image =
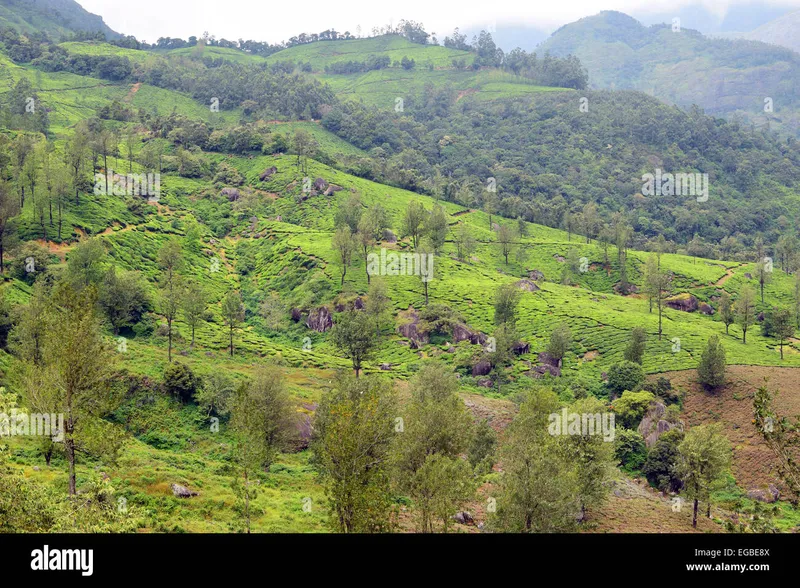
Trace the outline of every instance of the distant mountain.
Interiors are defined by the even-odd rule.
[[[718,11],[711,10],[701,3],[683,6],[677,9],[664,12],[651,12],[633,11],[629,14],[646,25],[662,23],[671,23],[673,18],[679,17],[683,28],[695,29],[705,34],[729,33],[737,31],[749,31],[796,9],[786,6],[778,6],[765,2],[757,2],[753,1],[741,4],[731,4],[723,14]]]
[[[787,48],[800,53],[800,11],[794,11],[768,22],[749,32],[741,32],[724,34],[718,36],[726,38],[734,38],[759,41]]]
[[[90,13],[74,0],[2,0],[0,7],[0,28],[12,27],[22,33],[29,33],[39,31],[44,32],[53,37],[59,38],[74,32],[103,32],[108,39],[117,38],[121,35],[108,27],[101,17]]]
[[[685,107],[696,104],[710,114],[730,117],[735,116],[759,126],[769,126],[797,135],[800,128],[800,98],[796,89],[800,86],[800,55],[789,50],[755,41],[707,38],[697,31],[681,27],[677,33],[669,25],[659,24],[646,27],[630,16],[617,12],[603,12],[561,27],[540,46],[540,52],[549,51],[555,56],[576,55],[587,68],[591,87],[640,90],[663,100]]]

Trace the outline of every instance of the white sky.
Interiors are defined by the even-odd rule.
[[[277,43],[302,32],[319,32],[331,27],[341,32],[348,31],[356,35],[356,26],[361,25],[362,34],[368,34],[373,27],[397,22],[403,18],[422,22],[428,32],[436,32],[440,40],[455,27],[487,26],[492,23],[527,24],[543,29],[551,29],[603,10],[617,10],[628,13],[673,13],[678,17],[682,7],[699,4],[722,19],[731,4],[748,4],[751,0],[449,0],[307,0],[284,2],[264,0],[138,0],[131,2],[116,0],[76,0],[88,11],[102,16],[112,29],[152,43],[162,36],[187,38],[192,35],[200,36],[205,30],[219,38],[234,40],[241,38]],[[800,6],[800,0],[765,0],[771,4]]]

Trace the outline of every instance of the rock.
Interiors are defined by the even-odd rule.
[[[512,351],[515,355],[519,355],[528,354],[530,351],[530,344],[525,342],[520,341],[516,343],[512,346]]]
[[[752,275],[749,273],[745,273],[744,275],[745,279],[750,280],[752,279]]]
[[[777,501],[780,497],[780,493],[779,489],[775,486],[771,484],[768,486],[769,492],[772,496],[774,501]]]
[[[330,184],[327,189],[324,193],[325,196],[329,196],[336,192],[341,191],[343,188],[339,186],[331,184]]]
[[[487,388],[491,388],[493,387],[493,383],[491,379],[487,378],[479,378],[477,382],[478,386]]]
[[[209,351],[205,353],[206,357],[214,357],[214,353]]]
[[[224,196],[231,202],[238,200],[240,197],[240,193],[238,189],[234,188],[223,188],[220,195]]]
[[[328,186],[328,182],[326,181],[322,178],[316,178],[312,186],[314,190],[319,191],[325,190]]]
[[[555,366],[549,365],[537,365],[527,374],[532,377],[537,379],[543,377],[545,374],[549,374],[554,377],[560,377],[561,372],[560,368]]]
[[[702,302],[704,303],[700,303],[699,308],[699,312],[706,315],[713,315],[715,311],[714,310],[709,304]]]
[[[676,427],[681,428],[681,424],[668,422],[662,418],[666,412],[666,406],[661,402],[656,401],[651,403],[646,413],[640,423],[637,430],[644,437],[647,448],[651,448],[662,434]]]
[[[461,324],[457,324],[452,328],[452,333],[453,341],[456,343],[463,341],[468,341],[472,342],[475,335],[466,325]]]
[[[277,167],[273,166],[263,171],[260,177],[260,181],[264,181],[267,179],[276,172],[277,172]]]
[[[485,359],[479,361],[473,366],[472,371],[472,376],[483,376],[487,375],[491,372],[492,366],[491,362]]]
[[[566,260],[563,256],[556,254],[552,256],[554,257],[554,259],[561,263],[564,263]]]
[[[321,333],[327,331],[331,328],[333,323],[330,311],[326,306],[322,306],[311,311],[306,321],[306,326],[311,329]]]
[[[400,321],[396,331],[402,336],[410,340],[410,349],[417,349],[429,342],[429,333],[420,329],[419,324],[419,316],[413,306],[409,306],[407,311],[400,312],[398,317]]]
[[[536,270],[536,269],[529,272],[529,278],[536,281],[542,280],[544,279],[544,275],[540,270]]]
[[[33,471],[38,471],[36,472],[40,471],[40,467],[39,466],[35,466],[31,469],[33,469]]]
[[[765,314],[762,310],[756,317],[758,322],[763,322],[765,319]]]
[[[363,299],[359,296],[354,300],[353,304],[353,308],[356,310],[363,310],[365,306]]]
[[[518,289],[529,292],[535,292],[541,289],[532,281],[528,279],[520,279],[515,285]]]
[[[688,294],[681,294],[667,299],[666,298],[665,304],[670,308],[681,311],[690,312],[697,310],[699,305],[698,300],[695,296]]]
[[[773,495],[765,491],[760,489],[752,490],[747,492],[747,497],[753,500],[756,500],[761,502],[770,503],[775,501]]]
[[[390,244],[393,244],[397,242],[397,238],[395,234],[390,230],[388,229],[384,229],[383,234],[383,241],[384,241]]]
[[[546,352],[542,352],[538,354],[538,362],[544,365],[548,365],[559,368],[561,367],[561,361],[555,358]]]
[[[182,356],[184,356],[184,357],[189,355],[189,352],[186,350],[182,350],[178,353]]]
[[[174,483],[170,486],[174,496],[180,498],[190,498],[195,496],[199,496],[200,493],[189,490],[187,487]]]
[[[301,320],[303,311],[301,309],[297,308],[292,308],[291,311],[291,320],[295,322],[299,322]]]
[[[383,363],[380,365],[380,369],[384,371],[390,371],[392,367],[392,364],[390,363]]]
[[[470,513],[465,511],[462,511],[453,516],[453,519],[460,524],[467,525],[474,525],[474,520]]]

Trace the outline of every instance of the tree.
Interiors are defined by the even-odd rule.
[[[42,363],[38,369],[45,386],[54,392],[55,412],[64,414],[64,447],[69,469],[69,495],[76,495],[76,463],[78,452],[93,452],[112,449],[115,438],[103,417],[116,408],[119,398],[111,392],[110,385],[115,356],[103,338],[95,291],[91,287],[78,292],[67,284],[61,284],[54,293],[52,322],[44,337],[42,352]]]
[[[392,302],[388,295],[388,287],[385,279],[381,278],[376,278],[370,285],[367,294],[367,298],[364,310],[368,316],[370,316],[375,325],[376,336],[380,336],[382,326],[391,316]]]
[[[650,450],[641,471],[652,485],[662,491],[677,492],[682,488],[682,482],[678,470],[678,448],[684,437],[683,431],[678,428],[673,428],[659,436],[656,442]]]
[[[161,279],[160,304],[161,311],[167,321],[168,333],[168,362],[172,361],[173,324],[176,319],[181,306],[182,292],[181,280],[178,273],[184,264],[181,243],[176,239],[170,239],[160,248],[158,256],[158,265],[162,272]]]
[[[198,388],[195,394],[195,399],[199,407],[209,416],[213,414],[220,416],[229,415],[233,407],[234,395],[237,389],[233,380],[223,373],[218,371],[213,371],[202,377]]]
[[[258,370],[252,380],[239,386],[235,394],[231,417],[231,425],[235,440],[235,454],[234,461],[237,466],[237,483],[235,487],[237,494],[244,503],[243,514],[246,532],[250,533],[251,524],[250,509],[250,502],[254,494],[254,483],[249,479],[258,471],[268,468],[274,461],[279,452],[287,447],[295,429],[295,414],[284,381],[282,372],[276,366],[268,366]]]
[[[501,254],[503,255],[506,265],[508,265],[508,255],[513,251],[514,244],[517,239],[516,230],[507,224],[502,224],[497,233],[497,241],[500,247]]]
[[[111,129],[103,128],[95,137],[93,149],[103,160],[103,168],[105,176],[105,195],[111,195],[112,193],[108,182],[111,170],[108,167],[108,156],[115,156],[118,152],[118,138],[115,132]]]
[[[123,272],[117,273],[116,267],[110,266],[101,285],[99,296],[99,302],[111,324],[114,334],[118,335],[121,328],[132,326],[138,322],[150,306],[147,287],[138,273],[134,272]]]
[[[631,338],[628,345],[625,350],[624,355],[624,360],[637,363],[641,365],[646,348],[647,335],[645,330],[641,327],[635,327],[631,333]]]
[[[477,242],[466,224],[460,223],[453,231],[454,240],[457,248],[457,256],[460,260],[469,262],[469,260],[477,247]]]
[[[331,339],[333,343],[345,357],[351,360],[356,378],[358,378],[364,362],[372,356],[378,345],[379,341],[378,337],[373,329],[373,325],[368,314],[357,310],[349,310],[338,314],[331,330]]]
[[[765,286],[771,282],[772,278],[772,262],[761,257],[755,266],[755,275],[759,283],[761,302],[764,303],[764,294]]]
[[[342,269],[341,284],[343,286],[348,266],[351,264],[353,255],[356,249],[356,244],[350,229],[346,227],[341,227],[335,232],[332,243],[333,249],[338,254]]]
[[[336,229],[348,228],[351,233],[357,233],[359,230],[359,226],[364,215],[362,203],[359,194],[351,194],[338,206],[334,218],[334,225]],[[374,229],[374,225],[377,224],[374,218],[367,221],[370,231]]]
[[[643,369],[639,364],[629,361],[624,361],[610,366],[608,373],[608,386],[613,394],[620,394],[625,391],[639,391],[645,379]]]
[[[20,210],[18,201],[12,193],[11,186],[0,176],[0,274],[5,273],[5,252],[13,245],[16,235],[16,226],[13,219],[19,214]]]
[[[330,505],[331,525],[335,531],[344,533],[389,531],[392,526],[392,498],[390,486],[390,450],[395,431],[396,404],[394,392],[386,387],[385,382],[376,377],[355,378],[340,375],[333,390],[324,395],[316,412],[312,447]]]
[[[202,286],[196,282],[190,282],[184,289],[182,295],[181,308],[184,320],[190,327],[192,335],[191,344],[191,348],[194,349],[195,343],[195,334],[196,328],[204,318],[208,306],[207,295]]]
[[[376,237],[377,229],[375,225],[375,218],[368,214],[362,216],[358,225],[358,230],[355,236],[355,239],[362,249],[364,258],[365,268],[368,284],[372,283],[369,268],[369,251],[376,243]]]
[[[569,459],[562,436],[548,435],[548,416],[560,410],[560,402],[553,391],[537,390],[531,392],[521,406],[518,413],[506,431],[506,440],[500,451],[500,458],[503,464],[496,503],[496,515],[491,522],[498,530],[510,532],[567,532],[576,528],[576,514],[580,509],[580,486],[575,463]]]
[[[744,286],[740,292],[735,306],[736,320],[743,332],[743,343],[746,344],[746,334],[749,327],[754,324],[756,320],[755,313],[755,292],[753,288],[749,286]]]
[[[713,389],[720,387],[725,383],[726,355],[723,345],[717,336],[713,335],[708,340],[707,345],[702,354],[700,363],[697,369],[699,382],[708,388]]]
[[[89,139],[84,127],[78,126],[67,144],[64,154],[65,161],[69,169],[70,179],[75,196],[75,203],[79,205],[79,193],[84,187],[86,182],[85,175],[87,158],[89,157]]]
[[[223,319],[229,330],[229,348],[230,356],[234,357],[234,333],[239,326],[245,319],[245,308],[240,293],[236,291],[230,291],[223,300],[222,309]]]
[[[719,307],[720,317],[726,328],[726,334],[729,334],[729,326],[734,323],[736,318],[731,298],[727,291],[723,291],[720,300]]]
[[[657,256],[650,254],[646,260],[643,281],[644,291],[647,295],[649,304],[649,312],[652,313],[654,300],[658,297],[658,286],[659,282],[658,277],[660,270]]]
[[[693,500],[693,527],[697,527],[698,504],[700,500],[710,502],[711,485],[721,477],[730,465],[730,444],[722,433],[722,428],[720,424],[716,423],[711,425],[701,425],[693,427],[686,433],[685,437],[678,447],[677,471],[683,483],[684,491],[689,498]]]
[[[794,299],[796,326],[800,329],[800,273],[799,271],[795,278],[794,287]]]
[[[433,515],[437,510],[436,505],[441,501],[456,507],[470,497],[472,471],[467,462],[463,462],[466,469],[455,464],[460,461],[459,456],[467,450],[472,431],[472,419],[468,410],[457,394],[459,386],[455,374],[441,363],[425,363],[410,382],[411,399],[403,416],[402,434],[398,435],[393,459],[394,479],[399,489],[409,493],[415,503],[418,516],[418,527],[421,532],[433,532]],[[443,520],[442,524],[446,531],[449,520]],[[455,511],[451,510],[444,518],[449,519]],[[453,478],[442,477],[446,473],[453,474]],[[430,462],[435,455],[442,459]]]
[[[499,325],[508,324],[512,326],[516,325],[516,312],[521,298],[521,294],[518,288],[512,284],[506,284],[498,287],[495,294],[494,309],[494,319],[495,325]]]
[[[445,243],[448,229],[449,228],[447,215],[442,205],[436,204],[431,211],[426,222],[424,224],[425,233],[433,249],[434,253],[438,254],[441,250]]]
[[[597,431],[593,434],[583,429],[579,435],[568,434],[563,438],[566,445],[566,454],[576,466],[577,481],[578,489],[577,495],[580,505],[583,520],[586,514],[587,507],[594,507],[603,503],[608,493],[607,486],[614,468],[614,453],[613,444]],[[607,412],[604,404],[592,396],[575,402],[570,409],[571,412],[583,415],[601,415]]]
[[[98,285],[105,274],[105,263],[108,256],[102,241],[98,237],[79,242],[69,254],[67,262],[66,278],[76,290],[82,289],[92,285]]]
[[[780,355],[784,360],[784,344],[794,336],[795,329],[792,316],[790,311],[786,309],[781,308],[775,310],[772,315],[774,337],[779,340]]]
[[[673,278],[672,274],[658,269],[655,274],[650,275],[651,285],[650,287],[654,293],[657,305],[659,324],[658,335],[660,341],[663,333],[663,320],[664,302],[672,294],[672,282]]]
[[[296,165],[301,173],[307,173],[307,162],[309,157],[313,157],[317,147],[317,143],[307,131],[301,129],[296,131],[293,137],[292,144],[292,150],[296,156]]]
[[[561,323],[552,331],[547,348],[547,353],[560,364],[572,343],[572,335],[568,325]]]
[[[411,200],[407,207],[402,220],[402,231],[404,236],[411,237],[414,249],[417,248],[418,242],[423,233],[423,228],[427,215],[423,205],[415,200]]]

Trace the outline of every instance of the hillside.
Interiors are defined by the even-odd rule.
[[[55,38],[63,37],[75,32],[86,32],[90,33],[101,32],[109,39],[118,38],[120,35],[108,27],[101,17],[88,12],[74,0],[5,0],[0,7],[0,29],[11,27],[24,34],[36,32],[42,32]]]
[[[0,515],[0,531],[177,533],[454,531],[718,532],[760,511],[763,488],[778,484],[782,494],[767,524],[791,532],[800,520],[751,419],[755,386],[772,374],[780,413],[794,411],[800,360],[800,244],[797,239],[800,200],[798,142],[666,104],[640,91],[570,89],[534,84],[532,75],[580,68],[574,60],[526,57],[516,70],[491,55],[413,43],[394,34],[365,39],[303,43],[263,57],[228,47],[135,50],[101,42],[42,43],[26,60],[15,50],[26,42],[10,35],[0,58],[0,411],[57,412],[75,401],[78,422],[63,444],[43,434],[0,438]],[[717,422],[733,464],[717,474],[700,502],[712,514],[693,529],[690,510],[672,512],[672,500],[688,494],[675,456],[701,426]],[[706,201],[694,194],[644,194],[643,174],[662,168],[709,175],[712,187]],[[545,423],[562,410],[616,417],[613,444],[587,433],[553,433]],[[595,38],[648,54],[659,31],[605,12],[606,26]],[[531,486],[533,515],[518,516],[515,479]],[[727,380],[701,384],[713,354]],[[351,495],[360,497],[351,522],[340,516]],[[428,493],[444,497],[434,516],[426,514]],[[404,263],[396,272],[384,261],[395,257]]]
[[[597,88],[633,89],[645,92],[665,101],[686,107],[696,104],[710,114],[740,118],[759,127],[768,127],[795,135],[799,132],[797,113],[800,103],[795,89],[800,78],[800,55],[785,49],[752,41],[713,39],[687,28],[675,33],[669,25],[654,25],[646,28],[633,18],[618,12],[603,12],[562,27],[540,46],[540,51],[548,51],[557,56],[575,54],[587,68],[592,85]],[[772,109],[766,111],[765,98],[772,98]]]
[[[800,11],[795,11],[781,16],[762,25],[748,32],[741,32],[715,35],[724,38],[747,39],[784,47],[800,53]]]

